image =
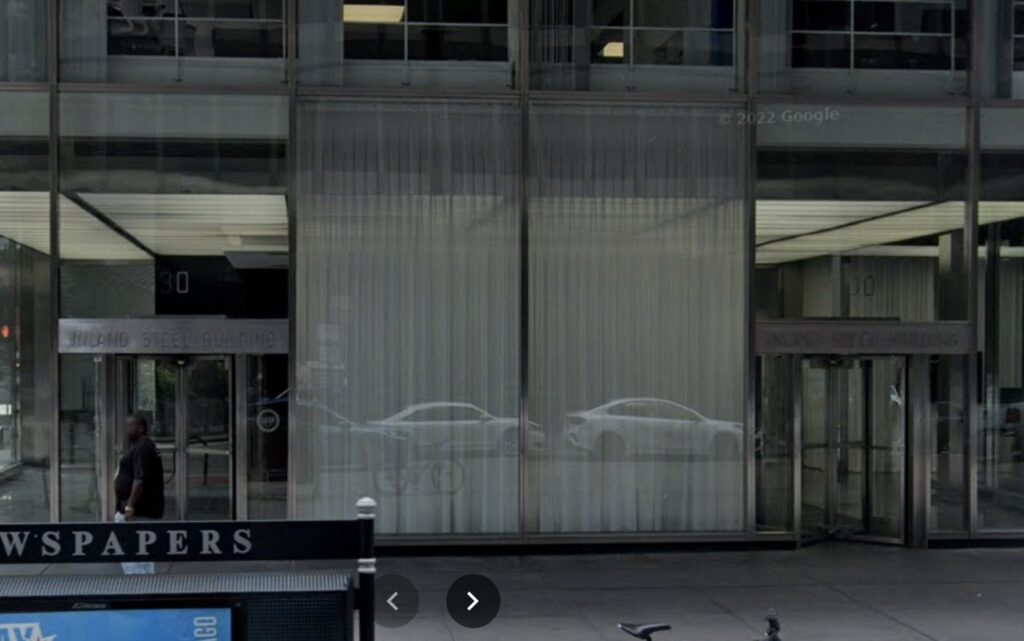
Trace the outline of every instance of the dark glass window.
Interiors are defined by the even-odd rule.
[[[793,30],[845,30],[849,28],[850,20],[849,16],[850,4],[847,0],[795,0],[793,7]]]

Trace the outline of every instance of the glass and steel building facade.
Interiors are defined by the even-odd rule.
[[[121,422],[129,411],[146,413],[164,457],[169,518],[308,519],[346,516],[359,495],[378,498],[382,537],[396,544],[634,541],[808,541],[835,537],[914,545],[945,540],[1024,538],[1024,3],[1012,0],[331,0],[0,0],[0,522],[106,520]]]

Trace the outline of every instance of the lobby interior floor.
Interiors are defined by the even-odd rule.
[[[628,639],[615,625],[618,621],[671,623],[673,629],[654,638],[660,641],[750,641],[763,636],[763,613],[774,607],[781,620],[784,641],[1005,641],[1024,638],[1024,549],[915,550],[848,543],[821,544],[794,551],[747,551],[555,556],[443,557],[380,558],[379,574],[400,574],[413,581],[420,593],[421,608],[414,621],[398,629],[377,628],[378,641],[580,641]],[[501,613],[490,625],[476,630],[459,627],[443,609],[447,587],[459,576],[472,573],[488,575],[501,589]],[[118,572],[117,566],[6,566],[8,574]],[[225,564],[185,564],[159,566],[159,571],[188,572],[225,569]],[[231,564],[230,570],[263,571],[269,568],[252,564]]]

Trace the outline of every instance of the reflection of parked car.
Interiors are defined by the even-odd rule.
[[[368,429],[385,428],[393,431],[408,439],[410,446],[422,449],[436,449],[472,451],[491,450],[507,456],[516,456],[519,450],[519,419],[496,417],[476,406],[468,403],[446,402],[429,402],[410,406],[390,417],[366,424]],[[545,437],[537,425],[531,423],[526,443],[530,449],[541,448]]]
[[[328,439],[341,436],[346,441],[336,445],[332,443],[327,447],[326,452],[335,453],[341,451],[348,451],[355,454],[355,459],[369,467],[380,462],[380,457],[395,458],[406,444],[406,438],[394,430],[368,424],[360,425],[341,414],[321,404],[299,400],[297,405],[299,409],[308,413],[307,418],[315,423],[322,443],[329,443]]]
[[[589,410],[569,413],[567,417],[566,436],[570,444],[606,459],[641,455],[682,455],[722,460],[737,460],[741,451],[743,429],[740,423],[710,419],[687,407],[672,401],[648,398],[631,398],[615,400]]]

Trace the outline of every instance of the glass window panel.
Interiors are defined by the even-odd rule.
[[[633,32],[634,44],[634,52],[633,61],[637,64],[669,64],[730,66],[732,62],[732,34],[727,32],[669,31],[657,30],[642,30]]]
[[[378,24],[353,24],[345,26],[345,56],[350,59],[389,60],[402,60],[405,55],[405,27],[401,26]]]
[[[834,95],[856,94],[868,96],[918,98],[925,96],[939,97],[967,93],[968,43],[970,31],[967,0],[902,0],[885,2],[874,0],[765,0],[760,11],[759,91],[769,94]]]
[[[744,127],[756,119],[758,130],[758,172],[756,212],[756,309],[759,318],[805,318],[816,317],[883,318],[906,321],[959,320],[967,319],[964,180],[966,176],[964,113],[959,109],[884,108],[797,104],[764,106],[741,122]]]
[[[408,19],[411,23],[422,22],[497,24],[504,24],[508,22],[508,0],[466,0],[455,2],[448,0],[411,0],[408,4]]]
[[[623,30],[611,29],[603,29],[592,33],[591,50],[592,62],[599,64],[622,64],[626,59],[626,34]]]
[[[731,531],[743,529],[744,333],[743,136],[739,129],[718,126],[719,109],[708,107],[627,108],[598,105],[584,106],[537,105],[531,107],[531,162],[535,172],[530,194],[530,311],[529,389],[530,419],[548,434],[548,447],[529,456],[528,527],[541,533]],[[650,408],[663,403],[678,406],[695,419],[667,418]]]
[[[794,357],[788,356],[763,356],[758,359],[757,382],[757,426],[755,442],[755,455],[757,480],[755,497],[757,529],[761,531],[792,531],[794,498],[793,453],[795,414]]]
[[[978,54],[981,59],[979,84],[981,95],[990,97],[1020,99],[1024,97],[1024,4],[1017,0],[1009,0],[1001,2],[973,2],[972,11],[973,19],[981,23],[982,36],[978,46]]]
[[[626,0],[594,0],[592,10],[592,14],[591,24],[595,26],[614,26],[618,27],[627,26],[631,24],[629,12],[630,1]]]
[[[981,362],[983,383],[978,434],[978,511],[979,527],[986,530],[1024,530],[1024,508],[1016,499],[1024,489],[1024,329],[1021,311],[1024,307],[1024,184],[1021,179],[1024,162],[1024,115],[1014,109],[984,109],[981,116],[981,192],[979,205],[978,290],[978,343],[983,351]]]
[[[955,5],[947,2],[911,2],[890,0],[885,2],[856,2],[855,7],[855,23],[857,31],[909,32],[914,33],[949,33],[954,15]]]
[[[969,408],[966,401],[968,363],[966,358],[958,356],[931,357],[930,369],[931,375],[930,423],[931,437],[931,496],[929,529],[934,532],[964,532],[967,528],[967,449]]]
[[[507,533],[519,530],[519,252],[519,109],[503,105],[418,104],[302,101],[298,113],[297,301],[296,394],[293,452],[298,517],[331,518],[346,516],[359,496],[379,496],[378,531],[391,534]],[[540,448],[558,434],[559,425],[530,426],[527,446]]]
[[[851,3],[847,0],[793,0],[792,23],[794,30],[811,30],[844,31],[849,29]]]
[[[300,83],[362,87],[450,87],[454,88],[504,90],[514,87],[516,82],[514,63],[519,49],[514,17],[519,9],[513,0],[473,0],[465,2],[450,2],[443,0],[417,0],[406,5],[392,0],[374,0],[328,3],[317,0],[297,0],[299,19],[298,74]]]
[[[844,69],[850,66],[850,36],[845,34],[812,34],[794,33],[792,39],[792,64],[794,68],[829,68]]]
[[[248,518],[253,519],[283,519],[287,517],[287,477],[289,412],[291,397],[288,379],[288,355],[255,355],[247,357],[246,395],[247,404],[248,489]]]
[[[100,496],[109,490],[102,485],[100,473],[102,439],[100,428],[104,421],[103,410],[104,377],[103,358],[90,355],[60,355],[60,461],[61,493],[60,520],[70,522],[85,522],[105,520]],[[110,468],[117,462],[109,460]]]
[[[855,68],[872,69],[905,69],[940,70],[949,69],[950,65],[963,60],[951,55],[951,40],[946,36],[897,36],[857,35],[855,50]],[[967,43],[961,39],[957,45],[963,50]]]
[[[0,82],[19,82],[42,81],[47,80],[47,47],[48,11],[50,3],[37,0],[5,0],[0,6]]]
[[[232,317],[287,318],[288,219],[285,192],[285,151],[287,100],[278,97],[76,93],[62,95],[61,277],[62,314],[66,316],[95,317],[166,315],[218,315]]]
[[[50,231],[48,163],[48,95],[35,93],[0,93],[0,113],[4,114],[0,127],[0,304],[0,496],[0,523],[49,521],[50,476],[55,379],[51,364],[52,352],[50,261]]]
[[[83,0],[78,2],[61,3],[61,76],[63,80],[144,84],[182,82],[201,85],[255,85],[278,84],[285,80],[285,41],[284,0],[180,0],[176,3],[106,2],[99,0]]]
[[[742,59],[742,42],[735,37],[735,18],[733,0],[684,0],[672,3],[645,1],[596,0],[583,4],[569,0],[542,2],[534,1],[531,47],[531,81],[536,89],[615,91],[671,91],[685,89],[706,92],[726,92],[735,89],[739,80],[736,61]],[[582,10],[586,16],[575,15]]]
[[[508,58],[507,28],[479,27],[419,26],[409,26],[408,31],[409,60],[460,60],[492,61],[499,62]]]

